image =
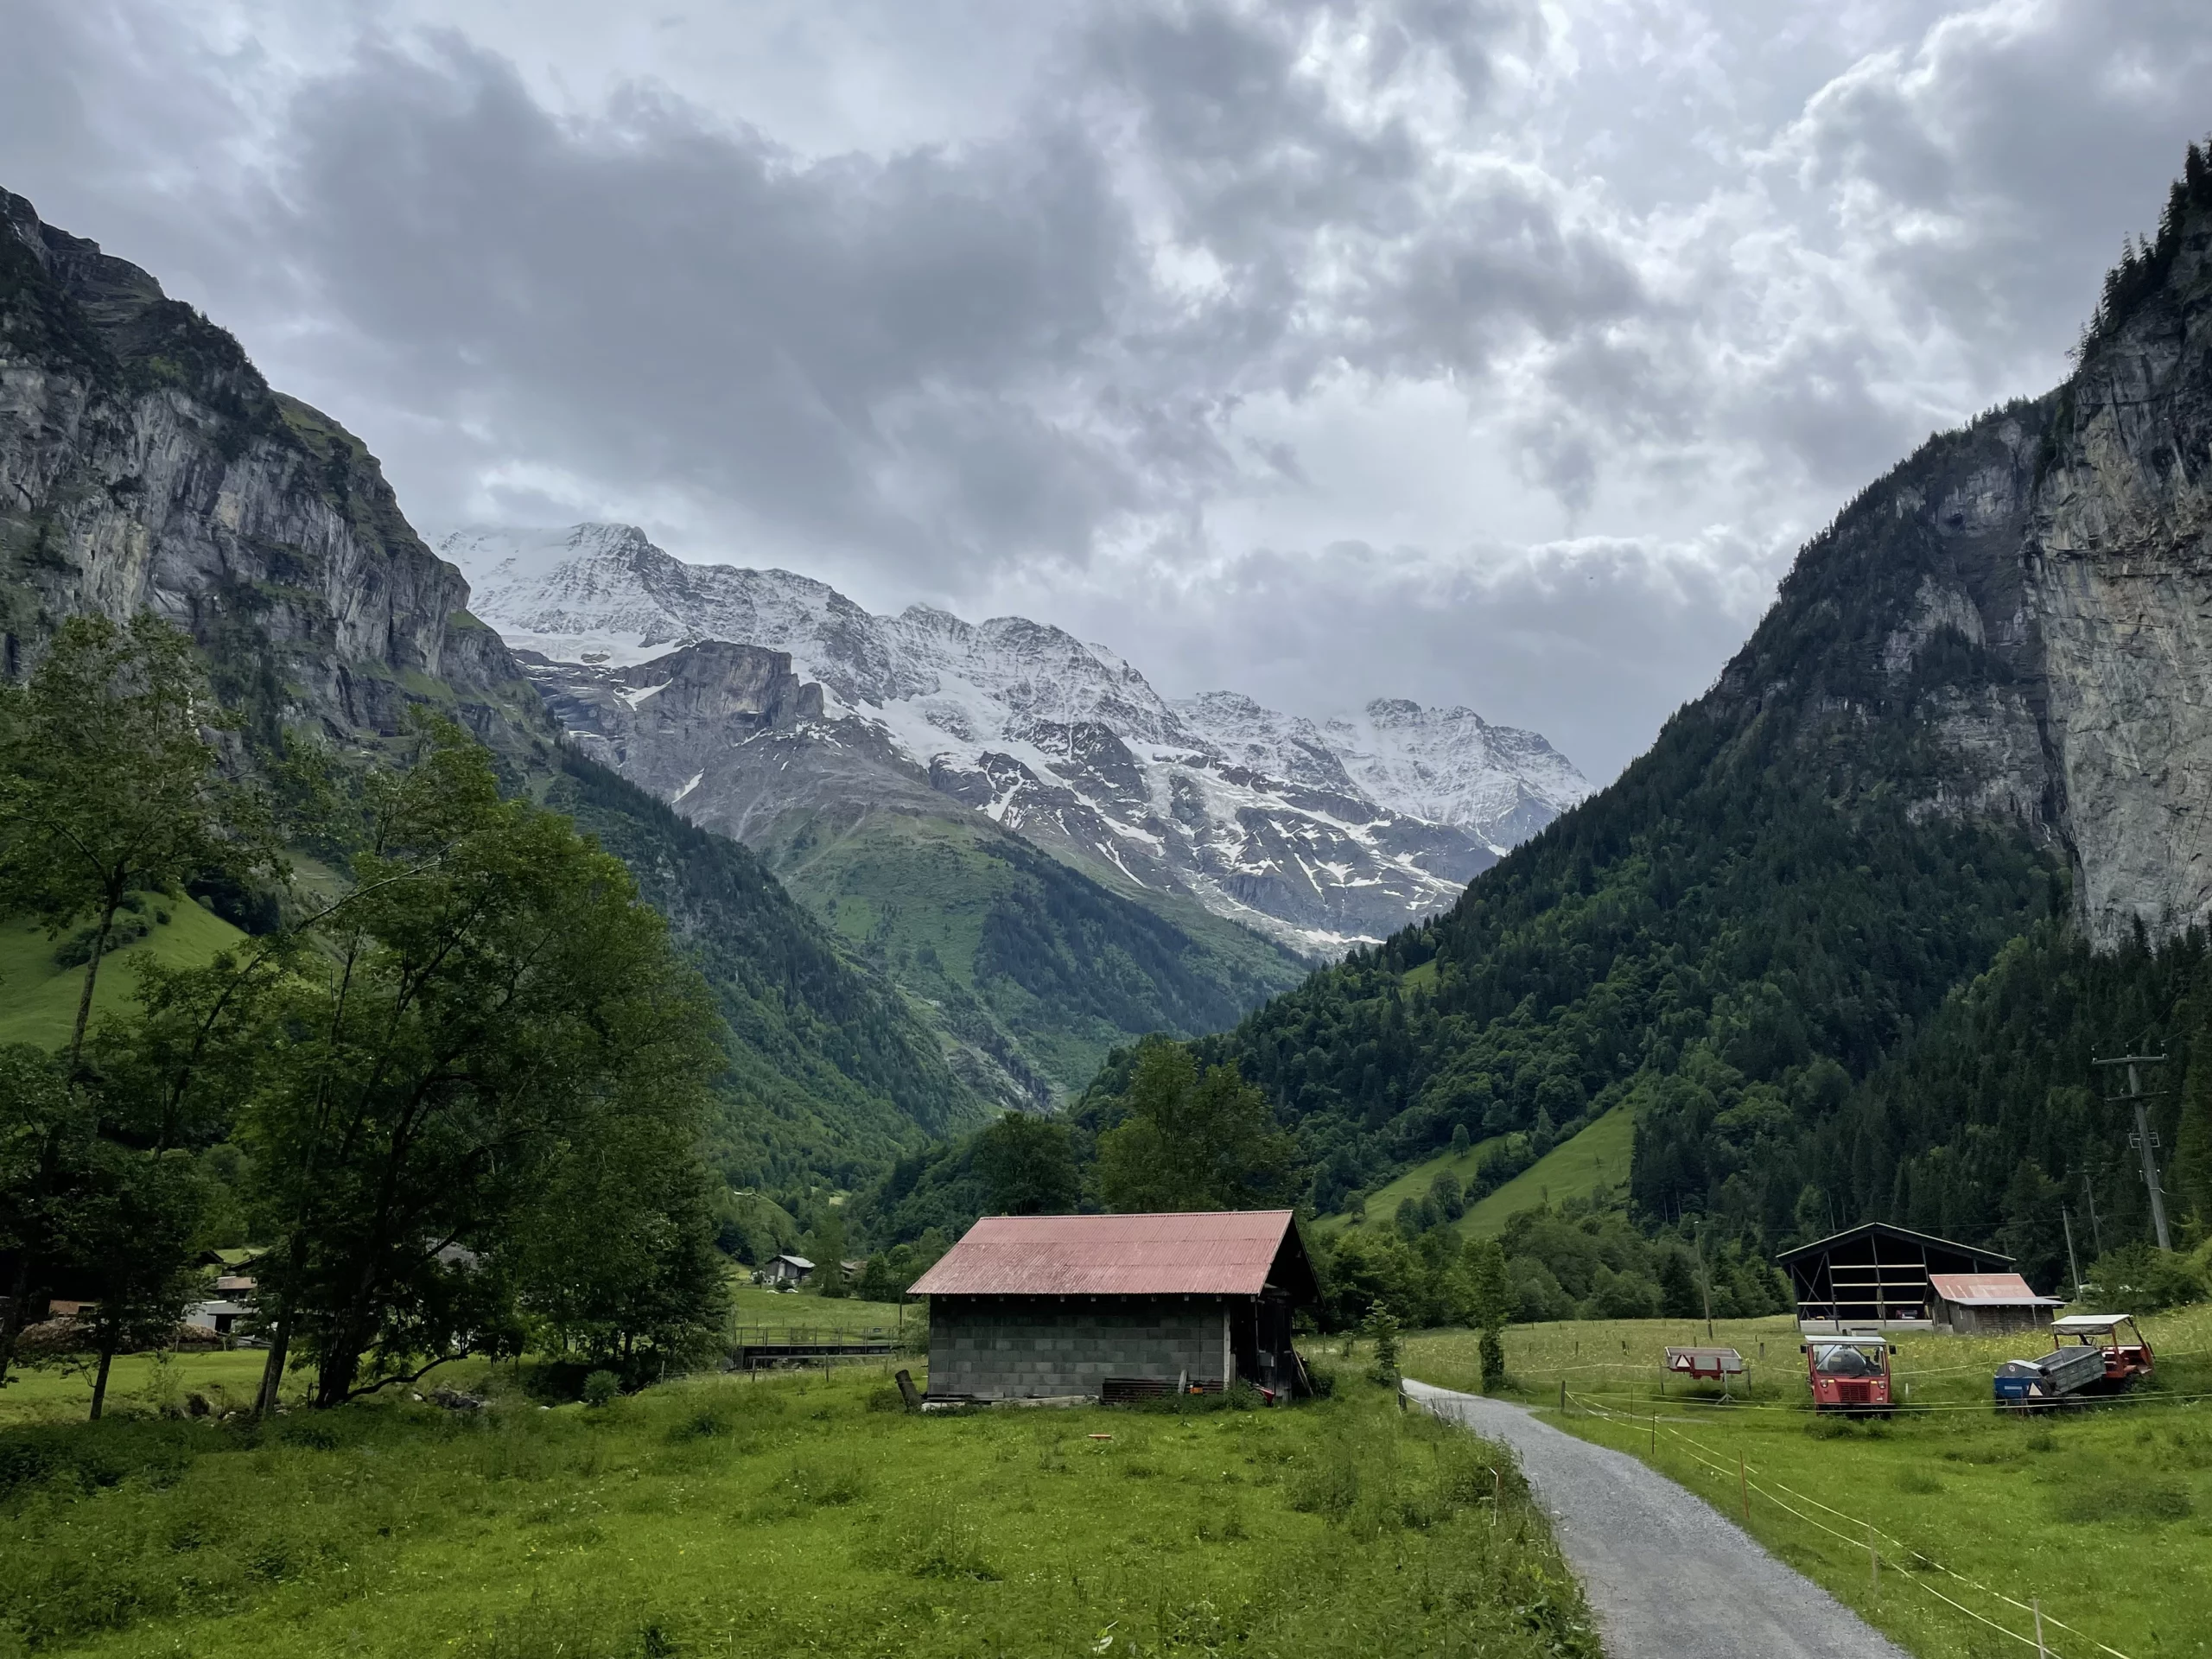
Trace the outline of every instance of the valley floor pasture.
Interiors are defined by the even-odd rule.
[[[1567,1430],[1643,1459],[1731,1518],[1744,1519],[1754,1536],[1922,1659],[2034,1654],[2035,1606],[2042,1605],[2048,1652],[2070,1659],[2212,1655],[2212,1307],[2200,1306],[2143,1322],[2158,1353],[2158,1377],[2134,1396],[2096,1407],[2023,1417],[1992,1408],[1989,1376],[1999,1359],[2036,1351],[2049,1337],[1973,1339],[1903,1334],[1896,1375],[1911,1386],[1911,1406],[1887,1421],[1842,1421],[1808,1410],[1794,1324],[1786,1319],[1717,1322],[1714,1339],[1753,1357],[1751,1398],[1723,1404],[1716,1390],[1662,1381],[1664,1345],[1707,1341],[1702,1321],[1568,1322],[1509,1329],[1505,1346],[1517,1396]],[[1409,1337],[1402,1361],[1408,1376],[1469,1392],[1480,1386],[1475,1338],[1461,1332]]]
[[[298,1656],[345,1654],[496,1659],[662,1659],[671,1655],[1540,1655],[1597,1657],[1585,1606],[1510,1461],[1484,1442],[1395,1408],[1389,1391],[1348,1375],[1336,1397],[1285,1410],[1017,1410],[910,1415],[880,1370],[684,1379],[599,1408],[542,1407],[508,1376],[456,1365],[454,1382],[492,1391],[486,1409],[454,1413],[400,1397],[252,1425],[127,1414],[95,1424],[16,1422],[0,1433],[0,1653]]]

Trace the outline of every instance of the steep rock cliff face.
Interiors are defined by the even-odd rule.
[[[2045,666],[2049,738],[2069,836],[2082,874],[2081,910],[2096,942],[2113,944],[2140,919],[2154,938],[2212,918],[2212,213],[2202,210],[2184,226],[2167,282],[2089,355],[2059,399],[2047,467],[2034,499],[2024,569]]]
[[[2164,279],[2092,341],[2066,385],[1936,438],[1859,499],[1802,554],[1774,610],[1725,673],[1711,707],[1726,719],[1793,721],[1800,744],[1834,756],[1839,794],[1878,788],[1901,791],[1917,812],[2014,821],[2073,866],[2076,917],[2094,943],[2111,946],[2141,925],[2154,940],[2212,920],[2212,209],[2197,206],[2181,221]]]
[[[188,628],[204,648],[218,696],[246,712],[256,740],[308,726],[347,749],[372,748],[419,704],[458,716],[625,862],[706,975],[729,1028],[729,1063],[709,1150],[718,1172],[734,1186],[846,1185],[923,1138],[979,1122],[986,1099],[954,1074],[936,1022],[846,955],[744,847],[679,821],[662,804],[563,746],[540,696],[496,633],[470,617],[466,579],[420,541],[364,445],[319,411],[271,391],[231,336],[163,293],[146,272],[41,222],[27,201],[0,190],[0,672],[24,672],[60,620],[86,610],[123,617],[149,608]],[[774,691],[767,683],[677,688],[702,716],[733,715]]]
[[[86,609],[122,617],[149,607],[188,628],[211,652],[226,696],[245,704],[257,724],[312,720],[337,739],[394,732],[410,702],[437,703],[504,746],[548,740],[552,731],[520,671],[495,634],[467,615],[467,583],[414,535],[366,448],[326,416],[270,390],[232,337],[163,292],[148,273],[40,221],[29,201],[0,190],[0,575],[5,581],[0,648],[12,673],[63,616]]]

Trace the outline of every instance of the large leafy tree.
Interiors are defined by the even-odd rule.
[[[73,1068],[82,1050],[101,963],[113,937],[117,916],[134,890],[168,890],[214,871],[244,874],[271,861],[271,846],[258,796],[224,779],[206,733],[235,727],[236,719],[215,705],[190,637],[149,613],[124,626],[96,614],[67,620],[25,686],[0,688],[0,909],[31,915],[56,933],[89,921],[82,983],[67,1055]]]
[[[975,1171],[982,1182],[987,1212],[1012,1215],[1064,1214],[1077,1209],[1082,1185],[1074,1153],[1072,1135],[1067,1124],[1023,1113],[1008,1112],[975,1136],[972,1156]]]
[[[287,1040],[271,1054],[242,1127],[283,1233],[262,1275],[271,1343],[261,1399],[269,1405],[296,1344],[316,1366],[315,1402],[331,1406],[461,1353],[512,1344],[527,1226],[566,1150],[651,1078],[667,1089],[694,1136],[706,1080],[718,1063],[715,1024],[697,975],[671,953],[661,918],[639,903],[628,872],[558,815],[500,795],[488,755],[454,727],[428,728],[410,766],[369,779],[365,795],[367,844],[353,859],[355,893],[325,927],[330,959],[320,973],[296,975],[285,987]]]
[[[48,1274],[65,1258],[66,1209],[81,1179],[92,1135],[91,1115],[84,1101],[69,1089],[52,1055],[30,1045],[0,1046],[0,1254],[11,1261],[5,1306],[0,1309],[0,1384],[5,1383],[29,1306],[49,1289]]]
[[[81,1178],[73,1186],[61,1221],[67,1251],[75,1281],[94,1304],[81,1325],[95,1357],[91,1418],[102,1414],[115,1355],[158,1346],[171,1337],[197,1284],[191,1257],[204,1202],[194,1160],[182,1150],[145,1152],[103,1135],[91,1141]]]
[[[1288,1204],[1304,1183],[1294,1141],[1278,1124],[1265,1096],[1243,1081],[1234,1065],[1217,1065],[1200,1071],[1187,1047],[1156,1039],[1143,1045],[1138,1053],[1122,1122],[1099,1136],[1097,1147],[1099,1190],[1106,1208],[1122,1212],[1252,1209]]]

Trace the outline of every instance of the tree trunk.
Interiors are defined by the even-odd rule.
[[[292,1313],[287,1306],[280,1314],[270,1339],[263,1376],[253,1410],[257,1418],[266,1416],[276,1408],[286,1362],[291,1330]]]
[[[111,894],[106,900],[87,963],[69,1052],[69,1069],[73,1077],[76,1071],[92,1007],[97,975],[116,912],[120,906],[121,893]]]
[[[113,1340],[110,1338],[103,1341],[100,1350],[90,1410],[90,1421],[99,1421],[102,1415],[114,1351]]]
[[[346,1402],[359,1375],[360,1353],[350,1338],[334,1345],[322,1358],[318,1371],[316,1408],[328,1408]]]
[[[4,1384],[14,1355],[19,1334],[23,1324],[25,1305],[28,1300],[33,1259],[32,1251],[28,1247],[19,1254],[4,1319],[0,1317],[0,1384]]]

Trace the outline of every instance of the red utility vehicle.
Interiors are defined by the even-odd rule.
[[[2101,1348],[2105,1357],[2102,1383],[2089,1386],[2108,1393],[2126,1389],[2137,1380],[2152,1375],[2153,1351],[2132,1315],[2075,1315],[2053,1320],[2051,1328],[2055,1347],[2063,1347],[2069,1337],[2083,1345]]]
[[[1893,1345],[1881,1335],[1856,1333],[1811,1337],[1801,1346],[1807,1357],[1815,1410],[1859,1414],[1888,1414],[1892,1408],[1891,1357]]]

